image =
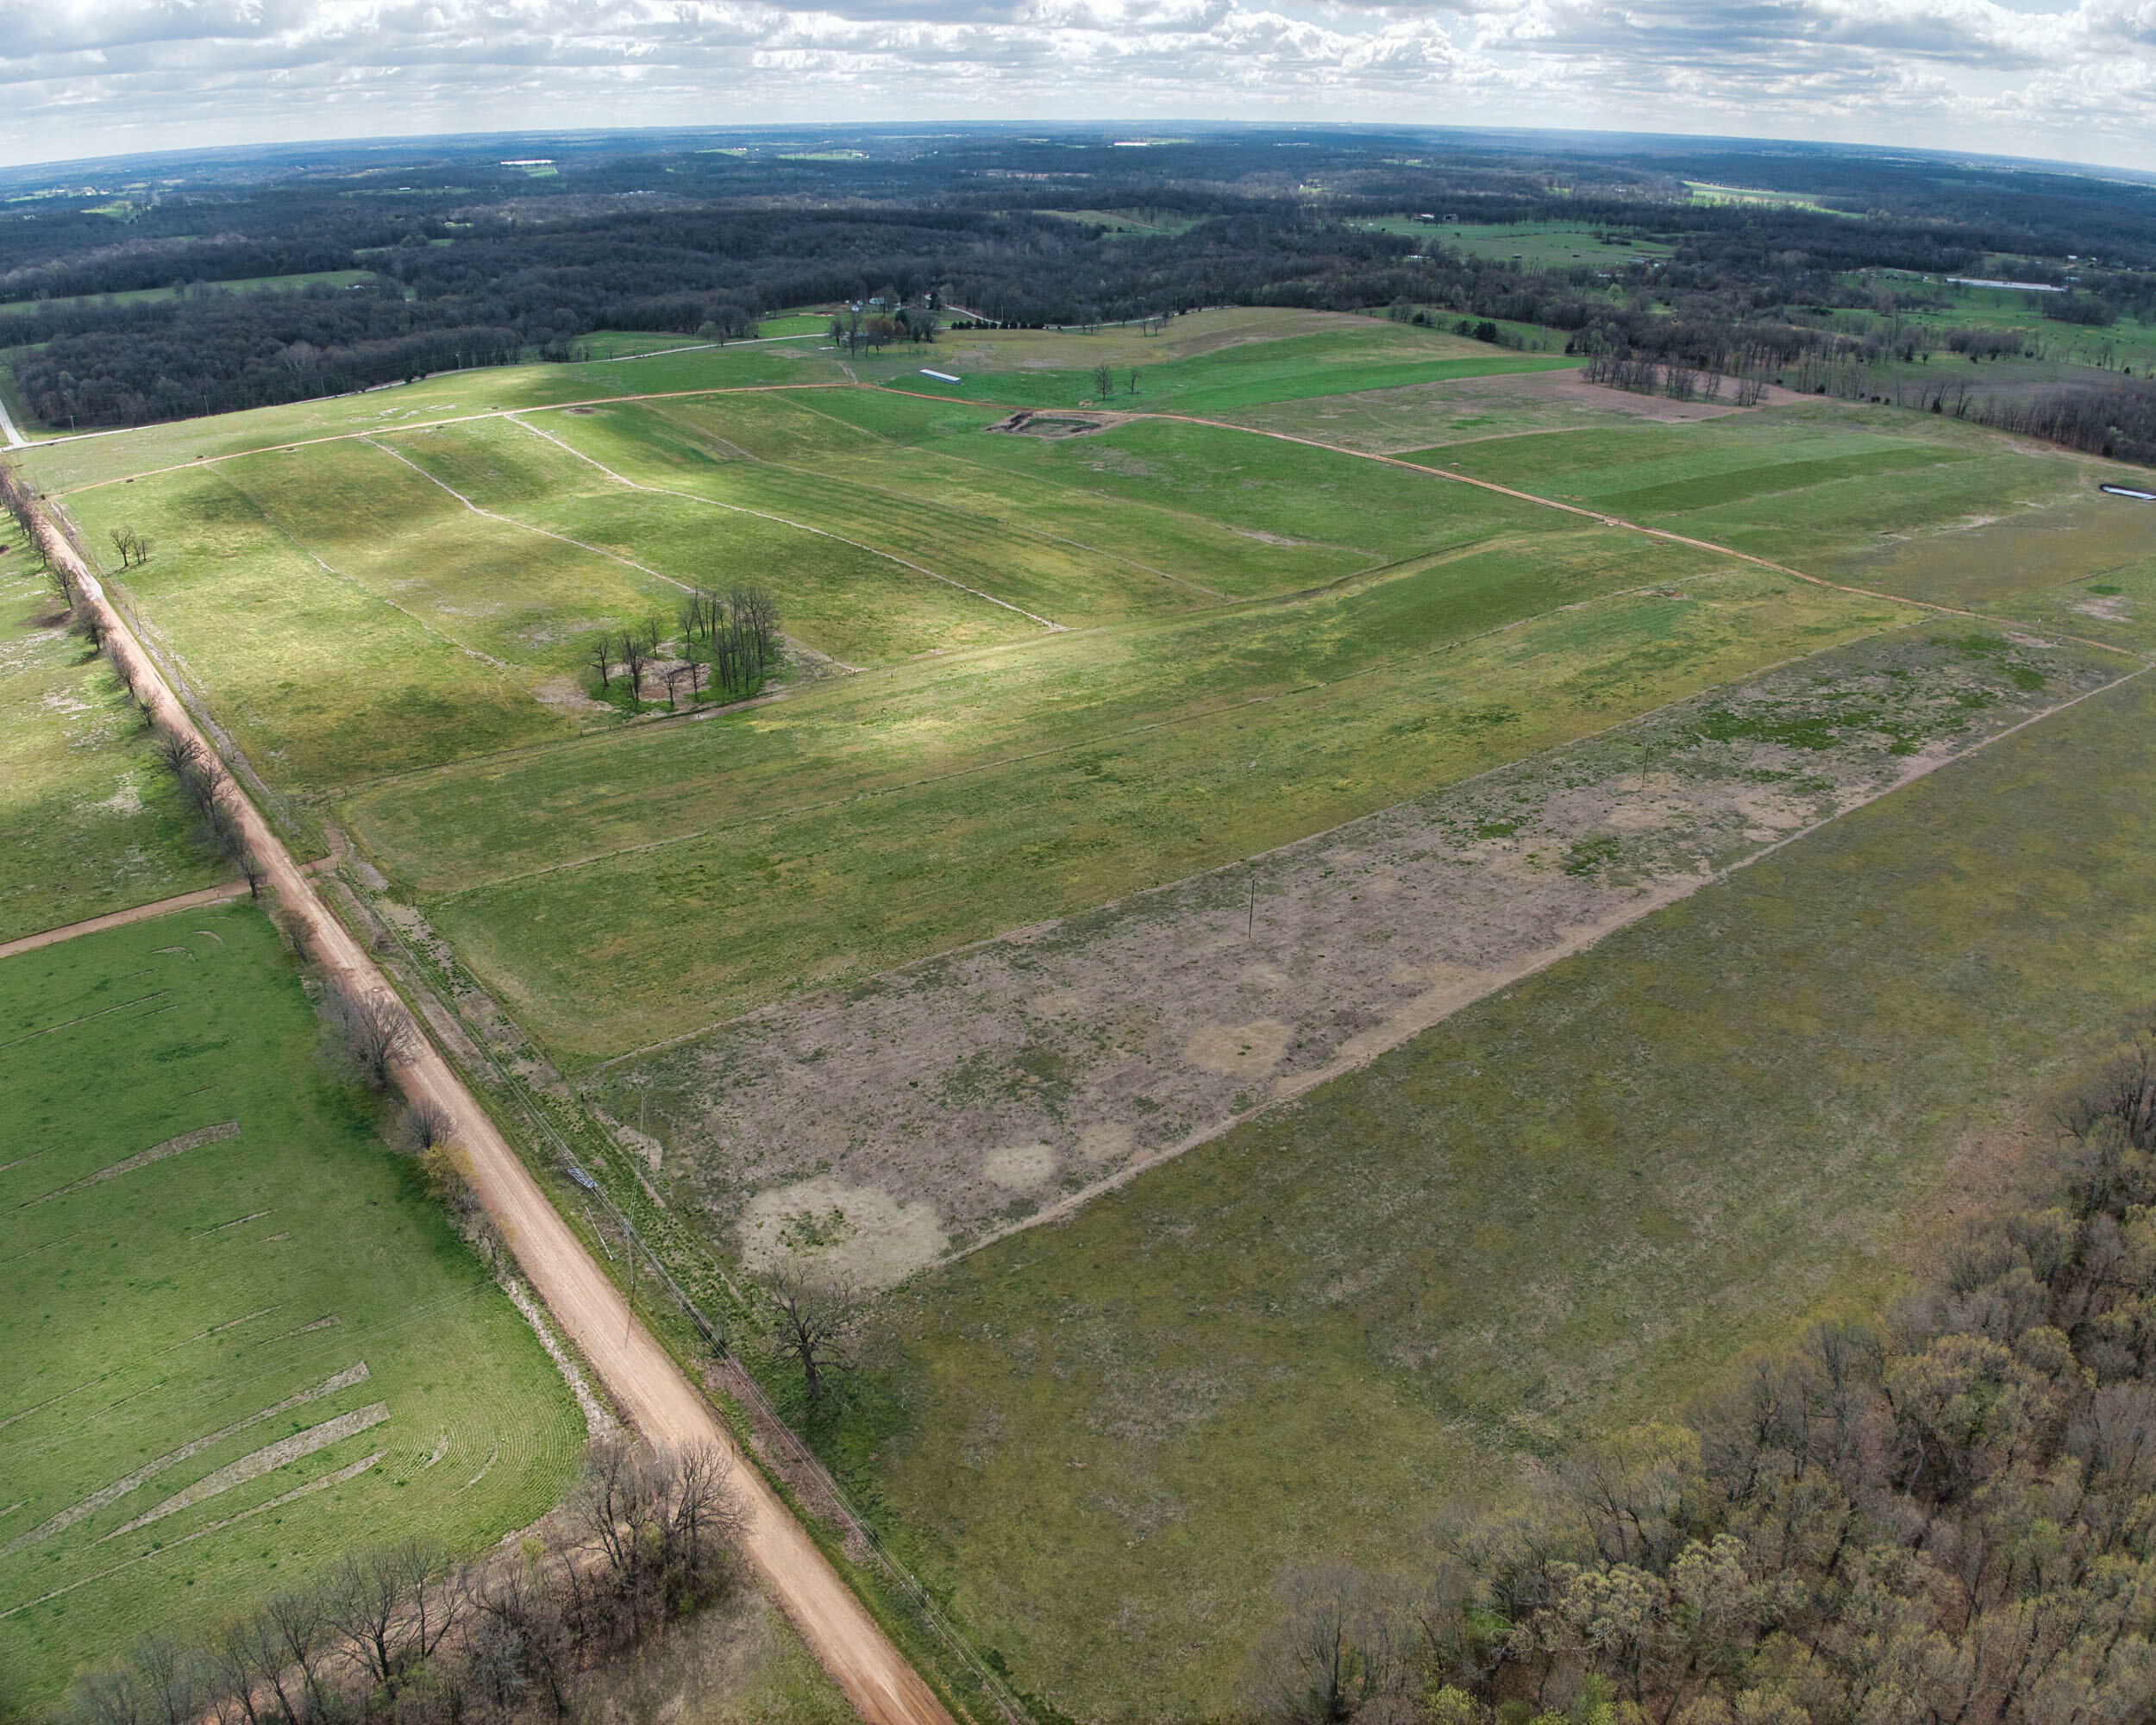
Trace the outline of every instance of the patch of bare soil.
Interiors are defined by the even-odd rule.
[[[576,679],[565,675],[549,679],[536,687],[533,693],[540,704],[555,712],[573,716],[588,712],[605,712],[612,711],[608,706],[587,694]]]
[[[994,433],[1056,439],[1094,434],[1108,429],[1120,418],[1024,409],[985,429]]]
[[[1255,409],[1226,416],[1250,426],[1312,435],[1370,453],[1393,454],[1486,438],[1608,427],[1613,422],[1688,423],[1745,412],[1728,400],[1683,402],[1586,383],[1572,370],[1457,379]],[[1767,404],[1802,399],[1787,391],[1769,388]]]
[[[593,1085],[617,1117],[640,1090],[676,1191],[703,1210],[710,1233],[753,1263],[809,1255],[879,1285],[1011,1226],[1062,1211],[1257,1109],[1351,1070],[1470,1003],[1689,893],[1781,843],[2122,674],[2122,661],[2074,647],[1979,637],[1948,641],[1928,627],[1821,656],[1251,861],[879,976],[814,1002],[779,1007],[600,1070]]]

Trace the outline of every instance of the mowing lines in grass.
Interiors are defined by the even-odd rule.
[[[630,479],[521,417],[511,415],[512,422],[571,452],[628,489],[655,492],[775,522],[790,528],[838,540],[969,593],[989,603],[1025,617],[1053,632],[1064,625],[895,554],[826,530],[762,511],[665,487],[649,486]]]
[[[578,1465],[584,1427],[567,1388],[526,1326],[420,1189],[411,1164],[383,1148],[365,1107],[327,1082],[317,1057],[317,1019],[271,927],[253,907],[235,904],[85,936],[0,961],[0,1038],[47,1031],[0,1068],[0,1104],[34,1157],[0,1172],[0,1208],[12,1216],[0,1302],[16,1317],[0,1365],[8,1477],[22,1519],[0,1557],[12,1698],[28,1708],[49,1704],[79,1665],[108,1659],[151,1623],[186,1640],[277,1591],[308,1586],[344,1551],[419,1533],[473,1554],[551,1508]],[[185,1000],[185,1012],[113,1017],[100,1002],[145,985]],[[424,1468],[447,1432],[454,1465]],[[338,1322],[263,1322],[276,1310]],[[495,1452],[501,1458],[478,1484],[465,1484]]]

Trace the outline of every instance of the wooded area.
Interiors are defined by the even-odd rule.
[[[1759,1360],[1720,1403],[1552,1466],[1526,1508],[1456,1523],[1425,1593],[1405,1599],[1349,1571],[1303,1575],[1265,1659],[1261,1709],[1282,1721],[1438,1720],[1451,1725],[1594,1720],[1611,1725],[2086,1725],[2137,1718],[2156,1673],[2149,1602],[2156,1534],[2156,1029],[2093,1082],[2062,1122],[2055,1188],[2038,1207],[1987,1217],[1943,1245],[1933,1281],[1875,1324],[1824,1324],[1788,1353]]]
[[[1925,336],[1893,315],[1934,301],[1939,290],[1900,279],[1854,288],[1852,271],[1969,272],[1991,253],[2080,257],[2078,290],[2033,314],[2089,323],[2156,306],[2156,189],[2054,174],[1814,150],[1767,157],[1699,146],[1694,160],[1444,134],[1200,137],[1133,154],[1084,134],[1050,141],[983,134],[932,147],[865,133],[842,160],[751,141],[737,149],[562,150],[560,172],[539,181],[457,149],[412,150],[393,170],[359,160],[239,183],[205,177],[125,204],[122,223],[85,196],[0,222],[0,301],[30,302],[0,324],[26,405],[46,424],[78,429],[159,420],[329,394],[464,366],[573,354],[576,340],[599,329],[736,336],[776,310],[893,298],[916,313],[948,305],[1008,326],[1092,325],[1232,303],[1363,311],[1404,304],[1568,332],[1573,351],[1754,376],[1803,364],[1836,393],[1835,369],[1903,357]],[[1445,217],[1485,223],[1560,221],[1600,230],[1607,242],[1569,268],[1538,269],[1445,244]],[[1708,171],[1746,185],[1802,184],[1810,203],[1692,203],[1681,176]],[[230,294],[213,283],[350,268],[373,272],[370,283]],[[1859,340],[1833,329],[1833,311],[1880,311],[1882,332]],[[1427,235],[1377,225],[1406,208],[1437,217]],[[2063,285],[2059,267],[2025,260],[2028,279]],[[94,297],[166,287],[184,292],[134,301]],[[1671,256],[1638,257],[1632,244],[1673,246]]]

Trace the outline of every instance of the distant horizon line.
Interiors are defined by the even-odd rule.
[[[928,130],[953,134],[1024,134],[1103,135],[1114,131],[1156,134],[1166,129],[1185,129],[1213,135],[1311,132],[1425,138],[1453,136],[1557,140],[1698,148],[1738,147],[1829,156],[1852,156],[1990,165],[2014,169],[2034,169],[2138,185],[2156,185],[2156,172],[2097,162],[1914,145],[1813,140],[1782,136],[1495,124],[1471,125],[1325,120],[1238,120],[1194,116],[1112,116],[1082,120],[906,118],[839,122],[794,121],[682,125],[490,129],[463,132],[390,133],[156,148],[112,154],[0,162],[0,180],[125,171],[128,165],[212,160],[270,161],[280,154],[320,151],[419,151],[461,144],[470,147],[546,141],[565,143],[733,136],[876,136]]]

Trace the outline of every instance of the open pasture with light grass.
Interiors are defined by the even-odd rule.
[[[0,1305],[9,1315],[0,1382],[0,1654],[11,1706],[34,1712],[53,1702],[78,1668],[110,1659],[150,1628],[192,1638],[278,1592],[317,1582],[341,1552],[421,1535],[468,1557],[549,1510],[574,1475],[586,1441],[583,1416],[537,1339],[374,1127],[371,1109],[334,1085],[319,1060],[316,1016],[267,920],[244,904],[160,919],[0,960],[0,1104],[11,1125],[0,1164]]]
[[[423,423],[554,405],[663,392],[846,381],[829,352],[805,342],[718,347],[693,345],[641,358],[472,369],[355,393],[91,436],[42,442],[21,453],[27,470],[41,489],[65,493],[168,467],[318,438],[377,434]]]
[[[910,366],[894,365],[888,356],[877,366],[855,366],[863,377],[918,390],[1025,406],[1118,406],[1155,412],[1224,413],[1268,403],[1465,377],[1573,367],[1580,362],[1560,353],[1526,353],[1382,319],[1340,319],[1353,327],[1238,342],[1203,351],[1131,351],[1132,338],[1100,348],[1096,359],[1080,349],[1068,369],[1044,368],[1009,334],[998,344],[969,332],[958,332]],[[921,364],[959,373],[965,380],[956,386],[918,375]],[[990,368],[968,373],[962,344],[977,343]],[[1093,367],[1106,364],[1113,373],[1109,391],[1101,392]]]
[[[1064,1224],[1027,1232],[906,1285],[881,1304],[874,1359],[819,1441],[883,1514],[884,1531],[1024,1687],[1076,1717],[1144,1721],[1200,1717],[1246,1692],[1252,1643],[1277,1617],[1289,1573],[1340,1562],[1410,1584],[1432,1575],[1441,1529],[1460,1504],[1503,1499],[1533,1462],[1723,1389],[1745,1359],[1826,1316],[1870,1316],[1899,1289],[1921,1242],[2005,1190],[2026,1148],[2046,1138],[2060,1086],[2103,1058],[2147,1005],[2156,902],[2145,859],[2156,838],[2156,692],[2144,676],[1959,762],[1420,1036],[1376,1062],[1105,1195]]]
[[[2139,470],[2007,439],[1942,417],[1837,402],[1799,400],[1685,424],[1653,424],[1497,438],[1436,448],[1409,458],[1740,549],[1823,577],[1872,586],[1940,604],[1979,606],[2156,550],[2156,514],[2096,492],[2100,481],[2128,479]]]
[[[540,688],[558,679],[573,703],[583,699],[568,643],[519,662],[503,657],[498,618],[528,567],[517,531],[479,520],[383,453],[360,443],[336,443],[302,455],[269,455],[194,469],[75,499],[72,510],[94,555],[110,526],[132,524],[156,542],[148,561],[109,575],[150,644],[195,689],[266,778],[285,789],[307,789],[436,762],[575,734],[580,717],[542,704]],[[390,561],[380,542],[329,508],[313,481],[319,472],[330,495],[366,470],[423,506],[418,521],[392,530],[402,555]],[[618,595],[625,584],[601,558],[584,561]],[[438,547],[416,536],[423,522],[448,529]],[[550,542],[532,560],[541,568],[563,561]],[[368,511],[363,490],[349,497],[361,523]]]
[[[756,712],[418,775],[356,794],[343,806],[355,837],[557,1058],[573,1064],[681,1033],[809,986],[856,976],[1260,851],[1759,668],[1906,619],[1904,607],[1833,593],[1680,547],[1591,528],[1520,535],[1417,561],[1313,596],[1170,624],[1078,635],[818,688]]]
[[[152,752],[149,737],[127,692],[85,640],[66,631],[65,610],[9,523],[0,541],[0,942],[216,884],[229,873],[212,847],[194,838],[195,816]]]
[[[1731,400],[1681,402],[1587,383],[1574,371],[1495,375],[1272,405],[1225,416],[1234,423],[1377,454],[1400,455],[1532,433],[1631,429],[1667,423],[1684,424],[1759,410],[1738,408]]]
[[[1583,268],[1608,270],[1642,260],[1660,260],[1674,256],[1675,247],[1667,242],[1627,236],[1620,231],[1575,223],[1420,223],[1408,216],[1355,222],[1354,226],[1409,237],[1426,242],[1426,251],[1446,246],[1476,257],[1516,260],[1525,267],[1564,271]],[[1606,243],[1603,235],[1610,235],[1616,243]]]

